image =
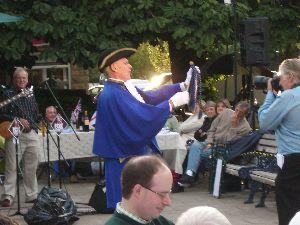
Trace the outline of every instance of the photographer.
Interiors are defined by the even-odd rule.
[[[285,59],[279,67],[280,85],[284,91],[279,97],[271,84],[272,79],[269,79],[267,88],[268,90],[264,104],[260,108],[258,112],[260,128],[266,130],[275,130],[278,147],[277,163],[280,168],[276,179],[275,186],[277,209],[278,211],[279,225],[287,225],[296,212],[300,210],[300,171],[299,167],[300,163],[300,122],[299,118],[300,112],[300,59]]]

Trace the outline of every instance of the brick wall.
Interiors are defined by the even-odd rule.
[[[87,70],[85,70],[74,65],[75,66],[71,66],[71,85],[72,89],[88,89],[89,77],[89,71]]]

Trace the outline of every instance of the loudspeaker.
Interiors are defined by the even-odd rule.
[[[250,66],[265,65],[269,64],[268,49],[269,29],[268,18],[261,17],[259,18],[250,18],[242,21],[240,25],[240,41],[241,59],[244,66]]]

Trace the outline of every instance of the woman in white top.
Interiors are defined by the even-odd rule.
[[[196,106],[194,114],[192,115],[187,119],[183,122],[181,123],[180,128],[180,133],[185,142],[190,139],[194,140],[194,132],[199,129],[202,125],[205,117],[206,116],[203,112],[203,108],[206,103],[202,100],[200,100]]]

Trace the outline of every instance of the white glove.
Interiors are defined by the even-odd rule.
[[[185,79],[184,84],[186,88],[187,91],[190,84],[190,82],[192,75],[193,70],[194,69],[190,68],[187,73],[186,80]],[[200,70],[198,66],[195,66],[196,70],[200,73]]]
[[[179,106],[187,104],[189,101],[189,93],[186,91],[182,91],[184,92],[178,92],[171,97],[170,100],[172,102],[171,106],[173,103],[174,108],[179,107]]]

